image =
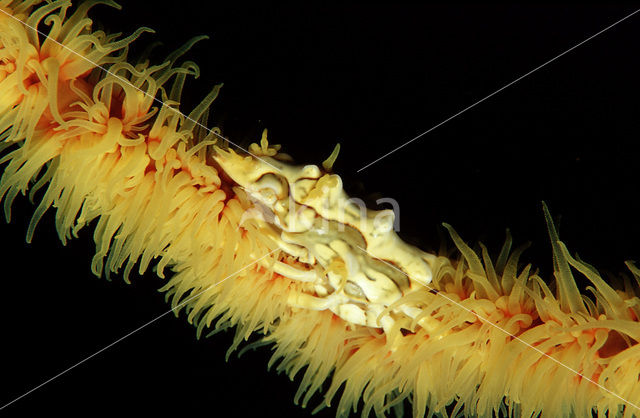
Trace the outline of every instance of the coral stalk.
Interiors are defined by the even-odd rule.
[[[393,230],[393,212],[359,211],[344,193],[340,177],[331,171],[337,152],[321,165],[297,166],[264,136],[245,151],[230,146],[216,129],[206,129],[208,110],[220,90],[218,85],[187,116],[178,110],[185,78],[200,73],[196,65],[180,58],[198,39],[190,41],[157,66],[146,60],[128,63],[128,45],[147,29],[142,28],[124,39],[92,29],[87,13],[97,3],[117,6],[111,1],[88,1],[73,9],[69,1],[52,2],[1,0],[0,5],[0,136],[5,150],[0,190],[8,220],[15,196],[44,190],[26,234],[30,242],[39,220],[48,209],[55,208],[58,237],[64,243],[92,224],[96,251],[90,266],[97,276],[121,273],[127,283],[134,268],[141,274],[153,266],[176,313],[183,309],[198,333],[235,327],[235,338],[229,354],[255,333],[263,337],[243,349],[269,344],[275,348],[269,366],[292,377],[303,375],[294,400],[306,407],[315,393],[325,396],[318,409],[335,405],[337,416],[348,416],[362,402],[361,416],[401,413],[408,400],[416,417],[427,414],[535,416],[640,415],[637,402],[640,397],[640,297],[640,270],[629,261],[623,290],[611,287],[592,266],[571,255],[560,239],[545,205],[545,214],[554,257],[553,285],[542,279],[531,266],[518,264],[524,246],[513,250],[509,234],[498,257],[493,259],[483,245],[475,252],[449,225],[445,224],[459,254],[430,254],[402,242]],[[574,270],[590,281],[592,296],[581,295],[573,276]],[[43,42],[33,28],[49,26]]]

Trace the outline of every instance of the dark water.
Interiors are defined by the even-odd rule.
[[[280,143],[300,162],[321,163],[339,141],[343,149],[335,167],[351,193],[366,198],[391,197],[400,203],[401,235],[426,249],[439,247],[438,224],[448,221],[467,242],[484,241],[496,254],[509,227],[517,244],[531,239],[534,244],[525,258],[549,275],[551,255],[540,203],[544,199],[560,222],[560,234],[571,250],[603,271],[621,272],[624,259],[640,260],[638,187],[640,64],[640,14],[599,36],[361,172],[357,170],[488,95],[633,11],[629,6],[557,7],[334,6],[212,5],[207,2],[123,2],[124,13],[98,8],[94,16],[112,30],[130,32],[142,24],[156,29],[157,35],[145,35],[138,43],[145,47],[153,40],[163,40],[167,53],[194,35],[207,34],[212,38],[196,46],[188,56],[201,66],[202,78],[186,85],[185,111],[197,103],[214,83],[226,83],[211,118],[233,140],[244,145],[258,139],[263,128],[269,128],[271,142]],[[19,198],[12,224],[0,226],[3,236],[3,364],[10,365],[3,375],[2,404],[53,376],[167,310],[162,295],[154,291],[161,283],[150,274],[130,285],[93,278],[89,268],[94,245],[88,230],[64,249],[56,239],[51,212],[40,224],[33,245],[22,243],[33,206]],[[268,348],[225,363],[224,354],[231,341],[230,334],[196,342],[195,332],[184,319],[167,316],[6,409],[7,414],[19,416],[44,408],[53,412],[164,415],[175,412],[183,416],[310,416],[292,403],[297,384],[266,370]],[[318,416],[333,416],[332,409]]]

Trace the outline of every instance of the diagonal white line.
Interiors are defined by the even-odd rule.
[[[423,286],[448,300],[450,302],[475,316],[482,321],[490,325],[523,344],[555,362],[556,363],[607,392],[629,405],[632,406],[640,411],[640,406],[625,399],[616,393],[612,391],[595,381],[585,376],[576,370],[553,357],[525,341],[519,337],[512,334],[503,328],[481,315],[466,307],[460,303],[454,300],[442,292],[428,285],[424,284]],[[380,261],[403,274],[407,274],[406,273],[387,261],[378,258],[370,253],[365,249],[357,245],[356,245],[359,249],[375,259]]]
[[[411,139],[366,165],[357,170],[358,173],[362,171],[420,138],[474,107],[504,90],[554,61],[584,44],[615,26],[631,17],[640,11],[640,9],[638,9],[629,14],[589,37],[577,44],[526,73],[507,84],[485,97],[465,108],[441,122]]]
[[[631,13],[530,71],[519,77],[480,100],[462,110],[363,167],[356,171],[359,172],[365,169],[467,111],[542,68],[634,15],[640,11],[638,9]],[[212,285],[185,300],[176,306],[151,320],[61,372],[4,405],[0,409],[2,410],[94,357],[155,322],[207,291],[220,284],[278,250],[278,248],[261,257],[239,270],[229,275],[219,282]],[[248,151],[176,109],[165,104],[164,102],[135,86],[129,81],[119,76],[66,46],[41,31],[1,9],[1,12],[88,62],[119,80],[128,84],[161,105],[165,106],[216,136],[243,150],[257,159],[277,169],[279,169]],[[637,409],[640,410],[639,406],[627,400],[591,379],[583,375],[577,371],[511,333],[444,294],[429,286],[424,285],[449,301],[475,316],[484,322],[496,328],[563,367]],[[400,269],[384,260],[380,260],[391,267],[403,273]],[[358,246],[359,249],[375,258],[365,249]]]
[[[206,288],[200,292],[190,297],[174,307],[149,321],[104,347],[66,369],[26,392],[0,407],[0,411],[11,405],[21,399],[70,371],[94,357],[114,346],[122,341],[174,311],[195,298],[224,282],[235,275],[257,263],[261,260],[279,250],[280,248],[273,250],[244,267],[229,275],[222,280]]]
[[[259,157],[223,136],[214,131],[175,108],[170,106],[161,100],[134,85],[128,80],[121,77],[102,66],[89,59],[83,55],[75,51],[67,46],[52,38],[43,32],[21,20],[0,8],[0,12],[1,12],[53,42],[77,56],[109,74],[119,80],[129,85],[154,101],[178,114],[202,128],[220,139],[224,140],[247,153],[257,159],[270,166],[278,171],[282,171],[279,168]]]

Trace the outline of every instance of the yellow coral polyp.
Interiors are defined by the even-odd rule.
[[[208,109],[220,90],[217,85],[188,116],[177,111],[186,76],[199,74],[194,63],[177,61],[200,37],[188,42],[161,64],[127,63],[127,45],[145,31],[145,27],[122,39],[92,29],[87,13],[95,4],[117,5],[109,1],[86,1],[67,17],[71,1],[0,0],[0,135],[4,151],[0,192],[8,219],[14,197],[46,188],[26,233],[30,242],[39,219],[51,206],[56,209],[56,229],[63,244],[93,222],[96,251],[90,267],[97,276],[120,273],[128,283],[132,270],[143,274],[151,265],[166,282],[162,288],[176,313],[183,309],[199,335],[209,329],[237,328],[229,354],[256,333],[262,338],[244,349],[271,343],[275,349],[269,365],[291,376],[302,375],[295,401],[306,407],[315,393],[323,393],[323,401],[315,408],[334,407],[338,416],[347,416],[361,404],[363,416],[402,413],[402,404],[410,402],[415,417],[426,414],[489,416],[501,413],[511,416],[621,415],[625,417],[640,416],[640,321],[640,269],[628,262],[633,281],[626,277],[624,290],[611,288],[594,268],[571,254],[560,240],[548,210],[544,208],[553,249],[555,286],[548,285],[531,266],[518,264],[524,247],[513,250],[509,234],[497,258],[491,258],[485,246],[477,253],[449,225],[444,224],[460,254],[457,258],[427,253],[402,241],[393,230],[393,212],[362,210],[344,193],[340,176],[330,173],[340,147],[321,165],[296,165],[263,135],[259,144],[252,144],[247,152],[230,148],[217,129],[205,130]],[[580,295],[573,276],[575,270],[591,282],[593,296]],[[42,45],[35,29],[41,21],[50,29]]]

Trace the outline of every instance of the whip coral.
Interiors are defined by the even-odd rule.
[[[220,92],[216,85],[188,115],[178,110],[186,77],[199,75],[198,66],[181,58],[200,38],[194,38],[157,65],[146,59],[129,62],[128,45],[148,29],[141,28],[126,38],[93,29],[87,14],[95,4],[117,5],[110,1],[88,1],[72,7],[69,1],[52,2],[1,0],[0,5],[0,125],[4,170],[0,185],[7,220],[18,194],[41,195],[27,230],[27,241],[32,241],[37,224],[48,209],[55,209],[55,226],[63,245],[91,226],[96,247],[90,268],[96,276],[119,274],[128,284],[133,273],[152,269],[165,282],[161,288],[176,315],[183,310],[200,335],[236,328],[229,353],[269,345],[274,349],[268,366],[291,377],[302,376],[294,402],[320,410],[332,406],[337,416],[347,416],[353,411],[380,416],[395,415],[544,416],[640,416],[640,297],[640,269],[630,261],[620,289],[610,286],[596,269],[567,250],[545,205],[544,212],[553,255],[553,275],[545,279],[529,264],[519,262],[526,245],[513,249],[510,234],[496,258],[482,244],[474,251],[449,224],[444,224],[457,252],[428,253],[402,241],[393,229],[395,213],[358,208],[344,191],[341,177],[332,172],[338,149],[320,165],[298,165],[265,135],[245,151],[223,136],[218,128],[206,129],[209,108]],[[580,294],[574,274],[589,282],[588,295]],[[35,28],[46,29],[46,37],[39,36]]]

